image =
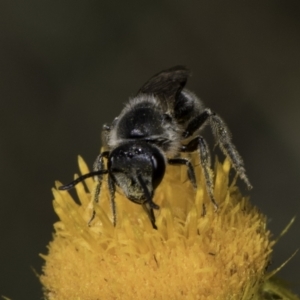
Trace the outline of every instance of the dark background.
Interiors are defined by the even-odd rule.
[[[77,170],[77,155],[81,154],[91,166],[100,149],[100,133],[102,124],[111,121],[119,113],[129,96],[133,96],[147,79],[163,69],[182,63],[192,69],[193,75],[187,86],[203,99],[207,106],[218,112],[226,121],[233,134],[233,141],[244,158],[249,177],[254,187],[250,198],[269,218],[269,226],[275,237],[300,210],[300,117],[300,1],[206,1],[132,1],[1,1],[0,6],[0,142],[1,189],[0,226],[1,243],[0,252],[1,277],[0,282],[0,294],[16,299],[40,299],[42,295],[40,284],[32,268],[40,272],[43,261],[37,254],[47,252],[46,246],[52,237],[53,222],[57,220],[52,208],[51,188],[56,180],[69,182]],[[276,246],[271,269],[278,267],[300,246],[299,219]],[[293,291],[300,293],[300,253],[279,272],[280,276],[293,284]]]

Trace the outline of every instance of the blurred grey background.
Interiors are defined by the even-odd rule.
[[[1,136],[0,149],[1,182],[0,231],[1,238],[0,257],[1,274],[0,294],[15,299],[42,299],[41,286],[32,268],[40,273],[43,261],[38,254],[48,252],[46,247],[52,236],[53,224],[57,219],[53,211],[51,189],[56,179],[68,183],[77,171],[77,155],[81,154],[91,166],[100,149],[100,133],[102,124],[111,121],[119,113],[129,96],[133,96],[145,81],[157,72],[178,64],[187,65],[194,73],[187,86],[203,99],[207,106],[219,113],[226,121],[233,134],[233,141],[244,158],[249,177],[254,187],[250,194],[252,200],[269,218],[269,226],[275,238],[292,218],[300,213],[300,58],[300,1],[243,1],[236,0],[222,1],[176,1],[172,0],[154,1],[34,1],[0,1],[0,132]],[[300,246],[299,219],[276,246],[270,270],[280,266]],[[300,253],[278,273],[282,278],[291,282],[293,291],[300,293]]]

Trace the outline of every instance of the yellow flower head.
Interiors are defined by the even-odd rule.
[[[199,188],[195,191],[186,176],[186,168],[175,166],[168,166],[164,179],[155,192],[154,200],[161,208],[155,211],[158,230],[154,230],[148,217],[141,206],[129,201],[118,189],[116,194],[117,226],[113,227],[107,182],[104,178],[99,204],[93,203],[92,193],[94,186],[94,179],[88,179],[75,187],[80,203],[76,203],[68,192],[54,189],[54,208],[60,220],[55,225],[54,239],[49,246],[49,254],[42,256],[46,261],[41,278],[47,299],[194,299],[262,299],[262,285],[265,280],[265,272],[269,262],[273,243],[270,239],[270,234],[266,227],[266,218],[242,196],[234,181],[229,185],[230,162],[226,159],[224,163],[216,162],[214,195],[220,207],[216,213],[206,191],[205,181],[199,165],[195,168]],[[79,166],[82,174],[88,173],[88,168],[80,157]],[[88,222],[94,209],[97,215],[88,227]],[[193,164],[197,166],[197,154],[192,154]]]

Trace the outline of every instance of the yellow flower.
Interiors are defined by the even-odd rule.
[[[54,197],[54,208],[60,220],[54,225],[55,229],[54,239],[49,246],[49,253],[43,256],[46,262],[40,278],[45,290],[45,299],[144,299],[264,299],[264,295],[268,295],[263,289],[266,283],[266,269],[269,263],[274,242],[270,240],[270,233],[266,228],[266,217],[243,196],[235,184],[235,180],[229,184],[230,163],[227,159],[222,163],[216,162],[215,171],[215,186],[214,193],[220,207],[216,213],[205,189],[205,182],[195,152],[192,157],[196,170],[199,186],[196,192],[187,178],[185,167],[168,166],[164,180],[156,190],[154,200],[161,208],[155,212],[158,230],[154,230],[148,217],[140,205],[130,202],[118,189],[116,195],[117,217],[117,226],[113,226],[107,183],[104,179],[99,205],[94,204],[92,198],[94,182],[91,178],[76,186],[76,190],[80,203],[76,203],[68,192],[53,189]],[[79,166],[82,174],[90,172],[83,160],[79,157]],[[87,225],[94,208],[96,215],[90,226]]]

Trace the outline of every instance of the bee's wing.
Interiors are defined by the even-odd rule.
[[[170,101],[171,99],[175,99],[177,95],[181,92],[185,85],[187,80],[190,75],[190,71],[186,67],[182,66],[176,66],[169,69],[162,71],[151,78],[146,82],[138,92],[138,94],[152,94],[159,97],[161,100]]]

